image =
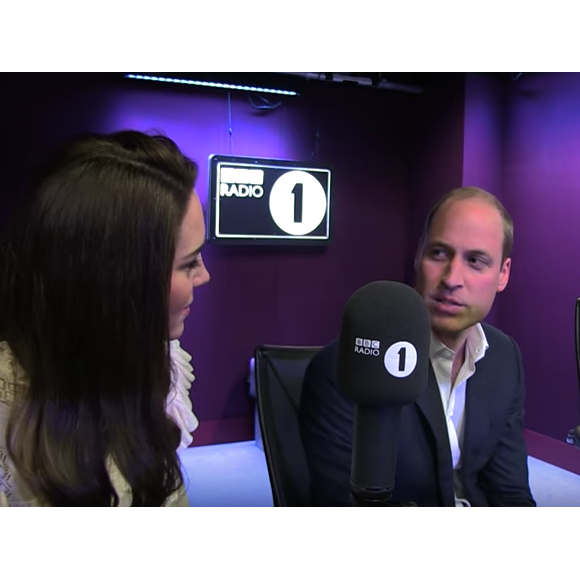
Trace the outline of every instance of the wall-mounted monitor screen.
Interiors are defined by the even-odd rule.
[[[331,172],[329,168],[295,161],[212,155],[209,160],[208,239],[211,243],[261,245],[328,245],[331,240]]]

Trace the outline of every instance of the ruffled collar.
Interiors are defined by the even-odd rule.
[[[179,340],[175,339],[170,342],[170,353],[172,364],[172,376],[170,392],[167,401],[166,409],[167,413],[175,422],[179,427],[181,431],[181,440],[179,449],[187,448],[191,444],[193,440],[191,433],[197,429],[199,425],[199,421],[193,411],[193,406],[189,394],[192,382],[196,379],[193,373],[194,369],[190,363],[192,356],[181,347]]]

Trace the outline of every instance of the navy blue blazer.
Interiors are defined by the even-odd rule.
[[[535,506],[529,486],[526,448],[523,436],[525,387],[521,353],[515,341],[496,328],[483,324],[489,347],[484,358],[476,363],[476,372],[467,382],[464,422],[464,435],[461,457],[461,473],[464,495],[473,506]],[[334,341],[321,350],[312,360],[306,371],[300,405],[300,432],[310,472],[313,505],[328,506],[350,506],[350,479],[354,406],[336,387],[338,342]],[[395,501],[413,501],[420,506],[454,506],[453,469],[447,426],[436,378],[430,365],[428,385],[422,396],[414,403],[403,407],[393,497]]]

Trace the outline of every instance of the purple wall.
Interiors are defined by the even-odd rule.
[[[462,184],[462,170],[464,123],[464,84],[463,75],[452,75],[439,74],[430,76],[425,84],[425,92],[420,97],[417,110],[410,127],[412,146],[410,153],[410,189],[409,200],[411,206],[405,265],[406,277],[405,281],[409,284],[415,283],[414,259],[427,215],[435,201],[446,192]]]
[[[265,114],[252,107],[245,93],[231,93],[233,140],[230,148],[226,91],[177,87],[135,81],[117,83],[96,75],[21,75],[6,77],[1,104],[6,141],[12,144],[0,182],[1,204],[7,214],[13,197],[24,181],[27,168],[38,161],[47,149],[77,131],[110,131],[125,128],[163,130],[201,165],[197,190],[204,204],[207,199],[207,159],[210,154],[230,154],[308,160],[315,149],[315,133],[321,132],[317,160],[333,167],[334,241],[327,250],[210,247],[203,254],[213,281],[199,290],[181,342],[192,355],[197,377],[191,397],[201,424],[195,435],[195,445],[253,438],[253,401],[247,396],[247,363],[258,345],[268,343],[295,345],[323,344],[336,336],[344,303],[357,288],[375,279],[404,279],[409,217],[410,142],[408,129],[418,102],[415,95],[331,85],[311,85],[299,98],[287,98],[277,110]]]
[[[515,234],[512,279],[488,319],[516,338],[523,352],[527,381],[526,423],[529,429],[562,441],[568,429],[578,423],[578,384],[574,360],[573,311],[580,284],[576,266],[580,235],[575,216],[580,213],[580,164],[576,163],[580,147],[580,74],[534,74],[506,84],[485,75],[433,75],[426,80],[423,96],[315,83],[307,87],[299,98],[287,98],[281,107],[268,114],[255,110],[243,93],[231,93],[233,140],[229,139],[227,92],[114,81],[98,75],[2,75],[0,122],[8,148],[0,158],[0,228],[27,176],[27,169],[71,133],[87,130],[161,129],[201,164],[198,191],[204,204],[207,199],[207,159],[210,154],[235,154],[308,160],[316,147],[315,132],[321,133],[316,161],[333,166],[334,242],[327,250],[209,247],[204,255],[212,276],[211,284],[199,290],[182,342],[193,355],[197,378],[191,396],[202,425],[196,433],[195,445],[253,438],[253,401],[247,396],[247,364],[256,346],[263,343],[320,345],[337,336],[343,305],[355,289],[376,278],[414,282],[413,258],[426,214],[434,201],[444,192],[459,185],[477,185],[497,194],[515,219]]]
[[[500,307],[501,326],[517,340],[523,352],[527,386],[527,428],[563,441],[568,430],[578,424],[578,381],[575,364],[574,339],[574,307],[576,297],[580,295],[579,249],[580,245],[580,74],[547,73],[522,76],[511,88],[507,102],[503,166],[503,192],[515,223],[515,241],[512,278]]]
[[[494,194],[505,204],[501,179],[502,173],[503,130],[504,114],[504,85],[498,78],[474,74],[467,74],[465,81],[465,96],[462,186],[478,186]],[[486,320],[490,324],[499,325],[498,313],[504,294],[499,294]]]
[[[575,216],[580,212],[580,202],[573,198],[579,193],[580,173],[577,160],[580,149],[580,74],[540,74],[524,75],[516,82],[501,83],[497,78],[467,74],[465,86],[465,112],[463,166],[463,185],[476,185],[494,193],[500,198],[513,218],[515,235],[511,278],[507,288],[497,299],[488,320],[515,338],[522,350],[526,375],[526,428],[532,431],[527,438],[530,452],[541,459],[578,471],[580,462],[568,457],[565,443],[547,445],[547,436],[563,443],[569,429],[578,423],[578,382],[575,365],[573,315],[575,297],[580,294],[580,276],[574,267],[580,235]]]
[[[474,185],[493,193],[503,201],[501,177],[502,173],[503,126],[504,118],[504,85],[498,78],[474,74],[467,74],[465,81],[464,131],[463,148],[463,186]]]

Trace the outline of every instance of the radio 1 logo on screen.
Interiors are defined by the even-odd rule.
[[[212,203],[215,214],[212,219],[213,239],[261,240],[292,239],[328,241],[330,237],[330,187],[331,173],[328,168],[313,167],[298,163],[278,160],[267,160],[229,161],[213,155],[211,171]]]

